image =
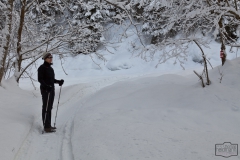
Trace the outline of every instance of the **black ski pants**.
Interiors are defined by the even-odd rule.
[[[50,128],[51,126],[51,112],[53,105],[55,93],[55,90],[53,89],[49,92],[45,90],[41,90],[42,100],[43,105],[42,106],[42,119],[44,128]],[[45,112],[46,114],[46,121],[45,118]],[[46,113],[46,109],[47,107],[47,111]],[[44,121],[45,119],[45,123],[44,125]],[[48,98],[49,95],[49,100]]]

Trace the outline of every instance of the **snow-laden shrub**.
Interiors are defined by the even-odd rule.
[[[70,49],[73,54],[88,54],[92,52],[95,52],[96,50],[102,42],[101,40],[103,35],[103,32],[108,28],[105,28],[106,24],[110,23],[116,23],[119,21],[116,17],[116,15],[120,13],[120,10],[109,4],[104,1],[100,3],[99,2],[98,0],[84,1],[86,0],[80,1],[74,0],[70,5],[69,16],[71,20],[70,21],[72,27],[78,30],[74,36],[70,38],[74,40],[72,40],[69,44]],[[77,41],[73,39],[76,37],[79,37]]]

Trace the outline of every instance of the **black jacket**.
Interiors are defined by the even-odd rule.
[[[40,83],[40,89],[42,90],[46,90],[48,85],[52,87],[54,90],[54,83],[60,83],[58,82],[60,81],[55,79],[55,74],[53,68],[51,66],[52,64],[47,63],[49,62],[44,61],[44,62],[38,69],[38,80]]]

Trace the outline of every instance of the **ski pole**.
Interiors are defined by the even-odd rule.
[[[62,87],[61,85],[60,89],[58,101],[56,113],[55,118],[54,127],[56,127],[56,121],[58,109],[59,103],[61,92]]]
[[[47,104],[45,114],[44,123],[43,127],[44,126],[42,133],[43,135],[44,131],[46,118],[48,107],[49,98],[50,92],[48,94]]]

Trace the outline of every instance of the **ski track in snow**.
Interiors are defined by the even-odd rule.
[[[42,120],[40,115],[34,121],[29,132],[26,137],[23,141],[22,144],[15,155],[14,160],[58,160],[74,160],[74,156],[72,150],[72,145],[71,138],[73,131],[73,120],[75,115],[84,103],[84,100],[101,89],[114,83],[132,78],[135,78],[140,76],[126,76],[106,78],[98,82],[88,84],[80,85],[82,84],[77,85],[78,89],[74,94],[69,95],[69,98],[62,103],[60,98],[59,110],[56,124],[57,130],[55,133],[46,133],[42,134]],[[54,122],[56,108],[53,108],[52,113],[52,125]],[[54,107],[56,103],[57,103],[55,98]],[[58,97],[57,93],[54,98]]]
[[[72,150],[72,146],[71,139],[73,127],[73,117],[72,119],[68,121],[65,127],[64,132],[64,137],[61,150],[62,155],[61,156],[62,160],[67,160],[67,159],[71,160],[75,159],[74,158]]]

